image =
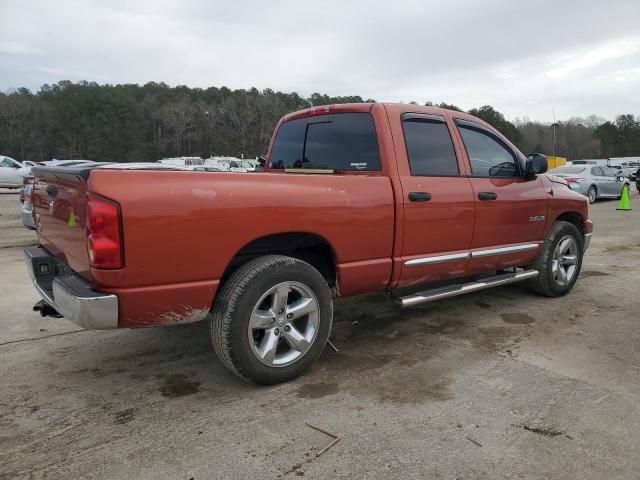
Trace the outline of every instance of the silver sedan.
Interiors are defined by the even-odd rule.
[[[618,198],[621,196],[623,187],[629,181],[614,169],[605,166],[589,165],[577,165],[575,166],[565,166],[553,169],[548,173],[566,181],[571,189],[586,196],[592,204],[597,198]]]

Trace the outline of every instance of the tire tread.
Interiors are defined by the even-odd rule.
[[[531,266],[531,268],[539,272],[538,276],[528,281],[528,287],[533,291],[538,294],[549,297],[557,297],[566,293],[572,288],[579,274],[580,268],[570,288],[563,292],[556,291],[553,287],[551,278],[548,271],[551,257],[554,251],[554,246],[557,237],[562,230],[572,230],[578,242],[578,246],[582,257],[583,242],[578,230],[572,223],[564,221],[556,221],[552,226],[544,240],[542,251]],[[582,260],[580,257],[580,264]]]
[[[292,257],[281,255],[268,255],[251,260],[237,269],[223,285],[216,297],[212,311],[211,326],[210,334],[213,347],[215,352],[226,368],[239,377],[246,381],[256,383],[273,383],[255,377],[243,367],[234,354],[231,343],[233,315],[243,294],[254,279],[269,270],[285,266],[303,265],[313,275],[317,275],[322,281],[327,282],[317,270],[307,263]]]

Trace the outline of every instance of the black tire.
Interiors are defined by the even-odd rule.
[[[597,197],[597,186],[593,185],[589,187],[589,188],[586,195],[588,199],[590,204],[592,204],[596,201]]]
[[[576,282],[580,273],[584,251],[584,240],[582,235],[575,226],[571,223],[563,221],[556,221],[552,226],[543,243],[542,250],[536,260],[530,267],[539,272],[538,276],[528,281],[528,285],[530,289],[539,294],[549,297],[556,297],[564,295],[572,289]],[[575,273],[569,282],[564,285],[559,284],[556,280],[552,269],[554,253],[559,242],[568,235],[572,236],[576,241],[578,253]]]
[[[215,300],[211,320],[211,338],[215,352],[222,362],[230,371],[246,381],[261,384],[275,384],[287,381],[301,375],[321,354],[329,337],[332,325],[333,313],[333,304],[331,292],[325,279],[312,265],[294,258],[278,255],[269,255],[252,260],[235,271],[222,287]],[[299,282],[311,290],[317,300],[319,308],[319,325],[315,337],[308,350],[294,363],[284,366],[271,366],[263,364],[252,351],[248,334],[249,321],[254,308],[265,292],[282,282]]]

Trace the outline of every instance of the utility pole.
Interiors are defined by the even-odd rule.
[[[552,156],[555,157],[555,153],[556,135],[556,122],[555,111],[555,107],[552,107],[553,117],[553,123],[552,128],[553,126],[553,139],[552,152]]]

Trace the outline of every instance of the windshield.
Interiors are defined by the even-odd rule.
[[[551,174],[576,174],[581,173],[585,171],[585,167],[579,168],[581,167],[564,167],[560,168],[557,168],[550,171]]]

